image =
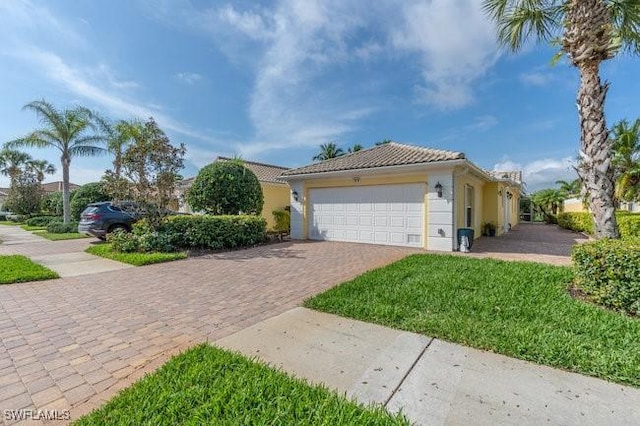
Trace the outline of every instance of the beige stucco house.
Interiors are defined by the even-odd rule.
[[[281,178],[289,184],[291,191],[291,238],[296,239],[327,240],[417,247],[430,250],[449,251],[458,249],[457,229],[465,227],[474,229],[476,238],[481,236],[483,222],[494,222],[498,235],[508,231],[518,223],[522,180],[520,172],[489,172],[480,168],[466,158],[463,153],[402,144],[391,142],[318,163],[283,172]]]
[[[264,203],[261,215],[264,217],[267,223],[267,229],[271,229],[275,224],[272,212],[275,210],[281,210],[289,206],[290,194],[289,187],[285,181],[280,179],[280,175],[288,169],[284,167],[249,161],[243,161],[244,166],[253,172],[259,180],[262,190],[264,199]],[[178,184],[179,206],[178,211],[186,213],[192,213],[191,209],[184,199],[184,195],[186,191],[192,185],[194,177],[183,180]],[[227,157],[217,157],[215,161],[228,161],[232,159]]]

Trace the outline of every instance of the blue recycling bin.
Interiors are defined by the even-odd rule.
[[[460,248],[461,240],[463,236],[466,236],[468,240],[469,244],[469,249],[471,249],[473,244],[474,238],[474,232],[475,232],[473,228],[458,228],[457,233],[457,244],[458,249]]]

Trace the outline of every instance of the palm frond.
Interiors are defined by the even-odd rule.
[[[539,42],[549,42],[555,38],[562,28],[562,18],[564,14],[564,7],[562,2],[550,0],[484,0],[482,6],[484,11],[496,24],[499,43],[504,46],[514,51],[520,50],[528,40],[532,38]]]
[[[615,30],[618,40],[621,45],[623,50],[631,53],[640,54],[640,2],[637,0],[610,0],[609,4],[614,22]]]
[[[42,124],[51,126],[59,132],[64,128],[64,124],[63,113],[56,109],[54,105],[42,99],[42,100],[31,102],[22,107],[23,110],[30,110],[36,113]]]
[[[47,140],[41,137],[41,134],[37,131],[22,138],[19,138],[6,142],[4,146],[8,148],[32,147],[39,148],[45,148],[55,146]]]
[[[92,146],[86,145],[80,146],[74,146],[69,149],[69,153],[70,157],[78,157],[97,156],[105,154],[107,151],[106,149],[99,147]]]

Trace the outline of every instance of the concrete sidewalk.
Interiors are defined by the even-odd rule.
[[[62,277],[69,277],[93,274],[130,268],[134,266],[88,254],[83,251],[96,239],[86,239],[51,241],[23,229],[18,226],[0,225],[0,255],[11,254],[25,255],[35,262],[39,263],[55,271]]]
[[[640,417],[640,390],[592,378],[446,342],[440,340],[301,308],[296,308],[217,341],[220,346],[254,356],[297,376],[321,383],[366,403],[381,403],[392,411],[402,410],[413,423],[429,425],[450,424],[564,424],[597,425],[606,424],[627,425],[638,424]]]

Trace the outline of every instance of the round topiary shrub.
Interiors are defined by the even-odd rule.
[[[200,170],[187,194],[187,201],[194,211],[202,211],[216,215],[260,214],[264,203],[262,190],[256,175],[242,164],[241,160],[221,161],[212,163]]]
[[[70,204],[72,220],[79,220],[82,212],[88,204],[98,202],[107,201],[111,200],[109,196],[105,191],[103,185],[99,181],[94,183],[89,183],[82,186],[76,190]]]

